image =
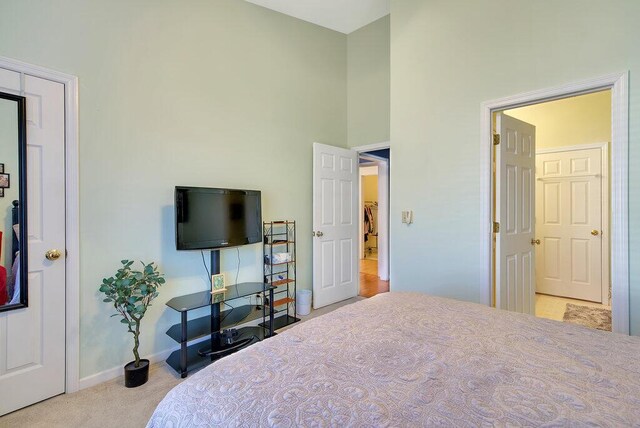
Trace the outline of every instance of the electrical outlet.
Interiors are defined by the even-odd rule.
[[[402,223],[407,224],[411,224],[413,221],[413,212],[410,210],[406,211],[402,211]]]

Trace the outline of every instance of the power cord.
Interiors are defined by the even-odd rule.
[[[208,280],[211,286],[212,286],[212,279],[211,274],[206,264],[206,263],[203,250],[201,250],[201,256],[203,265],[206,272],[207,272]],[[239,283],[238,282],[239,273],[241,261],[240,256],[239,248],[237,247],[236,246],[237,254],[237,267],[235,279],[235,284]],[[239,291],[236,286],[236,293],[239,298]]]
[[[225,316],[220,320],[220,324],[222,325],[222,323],[226,318],[226,317],[230,315],[231,313],[231,312],[236,308],[226,302],[221,302],[225,305],[231,308]]]
[[[212,286],[212,278],[208,268],[207,267],[205,259],[203,250],[201,250],[201,253],[202,261],[205,271],[207,272],[208,280],[211,286]]]
[[[240,261],[240,256],[239,247],[236,247],[237,253],[237,268],[235,280],[236,288],[236,293],[239,298],[239,291],[237,287],[239,274],[241,259]]]

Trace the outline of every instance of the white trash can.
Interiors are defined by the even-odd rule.
[[[297,315],[305,316],[310,314],[311,309],[311,305],[312,291],[308,290],[297,290],[296,295],[296,311]]]

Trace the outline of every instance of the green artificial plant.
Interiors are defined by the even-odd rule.
[[[140,367],[140,357],[138,352],[140,329],[140,323],[152,301],[158,296],[158,288],[166,281],[153,262],[147,264],[141,263],[144,268],[140,271],[131,270],[134,261],[122,260],[122,266],[115,275],[109,278],[104,278],[99,290],[106,295],[104,302],[112,303],[118,313],[111,316],[122,316],[121,323],[126,324],[129,332],[134,335],[134,344],[133,353],[135,357],[135,367]]]

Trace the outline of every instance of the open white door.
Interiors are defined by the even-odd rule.
[[[0,313],[0,415],[4,414],[65,392],[65,177],[65,104],[63,84],[11,71],[0,69],[0,91],[22,92],[26,98],[27,142],[28,303],[26,307]],[[55,248],[62,254],[58,260],[47,260],[44,253]]]
[[[496,249],[496,307],[507,310],[531,314],[535,314],[535,241],[534,237],[535,217],[535,127],[529,124],[503,114],[497,113],[496,129],[501,137],[496,149],[496,220],[499,224],[499,230],[495,233]]]
[[[314,142],[313,150],[313,307],[318,308],[356,296],[358,289],[358,227],[359,223],[358,184],[358,154],[354,151]]]
[[[537,253],[542,256],[537,262],[538,284],[538,291],[547,294],[602,303],[609,296],[603,295],[602,282],[602,253],[603,241],[602,218],[602,173],[601,148],[537,154],[536,158],[537,177],[536,186],[536,195],[538,199],[536,219],[536,237],[542,241]]]

